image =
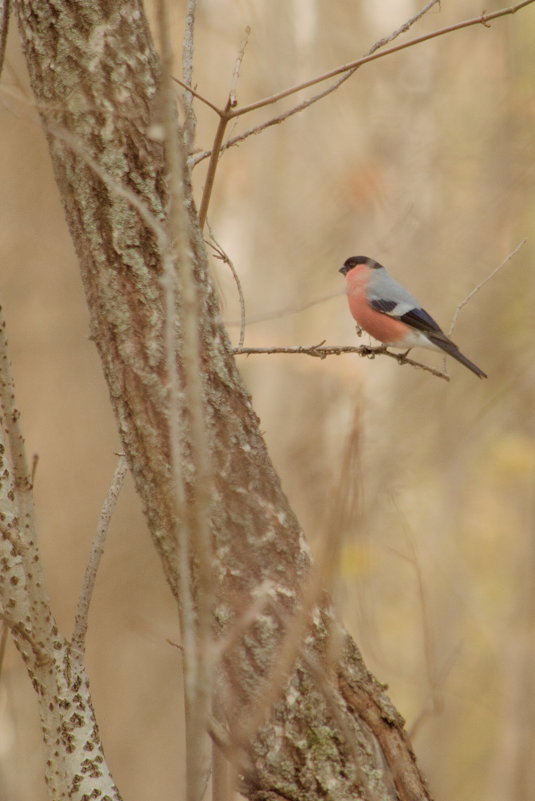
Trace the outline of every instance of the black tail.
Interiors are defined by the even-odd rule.
[[[480,378],[486,378],[488,377],[481,369],[462,354],[457,346],[446,337],[438,337],[426,331],[426,334],[431,341],[449,355],[465,366]]]

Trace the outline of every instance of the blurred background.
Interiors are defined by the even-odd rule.
[[[528,243],[462,310],[453,336],[464,352],[490,375],[486,382],[450,361],[450,383],[386,358],[278,356],[238,357],[276,467],[313,548],[329,536],[330,503],[347,484],[343,550],[335,593],[341,616],[358,643],[370,670],[389,687],[391,698],[406,719],[420,763],[435,798],[529,801],[535,779],[535,459],[534,272],[535,6],[492,23],[458,31],[365,66],[334,93],[302,113],[224,153],[209,214],[210,226],[239,273],[247,309],[246,346],[359,344],[343,293],[344,283],[337,270],[349,255],[368,255],[385,264],[447,330],[457,305],[527,237]],[[96,352],[88,337],[88,319],[76,262],[50,166],[46,144],[33,108],[14,23],[0,89],[0,298],[7,321],[18,400],[29,453],[38,455],[36,494],[40,539],[53,608],[65,636],[71,632],[77,597],[99,511],[113,472],[119,445]],[[111,769],[125,800],[174,799],[182,782],[181,702],[176,614],[130,484],[126,485],[112,524],[91,610],[88,661],[97,717]],[[422,7],[410,0],[199,0],[194,76],[199,93],[224,106],[245,27],[252,27],[237,90],[238,102],[249,103],[363,55]],[[0,797],[14,801],[45,800],[37,708],[30,683],[15,651],[9,645],[0,681]],[[481,14],[481,2],[448,0],[434,7],[407,35],[414,36]],[[236,289],[228,267],[214,259],[213,267],[231,337],[237,344],[239,312]],[[241,118],[229,131],[232,136],[282,112],[318,88]],[[209,149],[218,120],[213,112],[197,102],[199,150]],[[185,3],[176,1],[173,20],[179,60]],[[342,483],[340,466],[350,444],[353,476]],[[194,168],[196,196],[199,202],[207,161]],[[437,368],[444,364],[440,356],[423,351],[412,355]],[[503,0],[486,0],[486,13],[503,6]]]

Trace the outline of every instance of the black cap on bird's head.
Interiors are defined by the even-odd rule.
[[[370,269],[381,269],[383,266],[376,261],[368,257],[360,256],[354,256],[347,259],[339,270],[344,276],[352,269],[358,265],[362,264],[366,264]]]

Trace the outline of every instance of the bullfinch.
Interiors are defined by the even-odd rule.
[[[351,313],[358,325],[376,339],[388,346],[410,349],[417,346],[443,351],[464,365],[480,378],[487,378],[486,374],[477,366],[463,355],[458,348],[444,333],[432,317],[423,309],[415,298],[388,274],[387,270],[380,264],[372,259],[363,256],[349,257],[339,271],[346,277],[346,290]]]

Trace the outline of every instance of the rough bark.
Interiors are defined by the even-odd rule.
[[[34,93],[48,140],[57,181],[79,258],[91,318],[91,334],[100,354],[120,434],[153,539],[172,590],[177,596],[175,514],[169,435],[169,400],[164,340],[165,322],[161,256],[156,233],[125,195],[110,183],[136,194],[159,222],[166,224],[167,190],[162,143],[151,137],[157,119],[158,63],[140,1],[132,0],[97,0],[88,4],[72,0],[17,0],[18,21]],[[300,607],[299,587],[309,572],[309,556],[299,525],[283,493],[259,431],[258,421],[237,370],[210,281],[189,184],[185,175],[192,249],[201,303],[201,362],[215,479],[211,521],[217,601],[215,616],[219,631],[228,627],[265,581],[272,587],[272,607],[265,609],[225,658],[226,676],[220,714],[222,723],[235,722],[255,703],[284,632],[283,619]],[[267,723],[247,746],[248,763],[243,772],[243,790],[250,799],[396,799],[415,801],[429,798],[399,717],[379,684],[368,673],[354,643],[343,631],[337,665],[328,660],[329,630],[336,626],[327,603],[314,609],[303,643],[303,652]],[[183,468],[194,493],[195,468],[185,460]],[[177,327],[177,368],[182,375],[180,321]],[[186,439],[188,434],[188,409],[181,409]],[[317,665],[325,667],[323,682],[318,681]]]

